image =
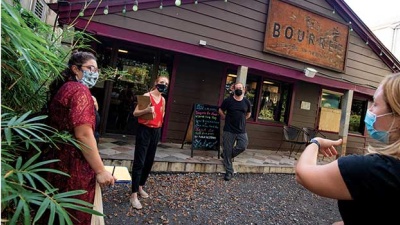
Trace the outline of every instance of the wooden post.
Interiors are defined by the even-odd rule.
[[[341,148],[339,152],[338,156],[344,156],[346,155],[346,151],[348,135],[350,117],[352,102],[354,90],[349,90],[347,91],[346,91],[342,98],[341,107],[342,111],[341,115],[339,131],[339,137],[343,140]]]
[[[240,82],[243,83],[244,87],[246,86],[247,75],[248,71],[248,67],[244,66],[239,66],[238,69],[237,73],[237,77],[236,82]]]

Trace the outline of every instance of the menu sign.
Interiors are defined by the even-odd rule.
[[[215,150],[219,150],[220,144],[220,116],[218,112],[219,107],[217,106],[198,104],[194,104],[193,117],[192,149],[202,149]]]

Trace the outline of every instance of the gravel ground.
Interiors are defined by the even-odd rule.
[[[103,204],[106,224],[121,225],[130,224],[189,224],[193,225],[216,224],[240,225],[249,224],[299,224],[304,225],[308,224],[329,225],[336,221],[341,220],[337,207],[336,200],[319,197],[311,193],[296,183],[294,175],[288,174],[236,174],[231,181],[223,181],[223,174],[205,174],[191,173],[179,174],[151,173],[145,188],[151,198],[140,200],[144,208],[138,211],[130,207],[129,199],[131,184],[117,184],[113,187],[103,190]]]

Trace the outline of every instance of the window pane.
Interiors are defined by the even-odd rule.
[[[327,108],[332,108],[339,109],[340,107],[340,103],[342,94],[333,92],[332,91],[324,90],[323,91],[321,101],[321,106]]]
[[[367,108],[367,102],[365,99],[364,101],[362,100],[353,99],[351,110],[349,126],[349,131],[363,134],[364,128],[364,119]]]
[[[286,110],[288,107],[291,90],[290,92],[290,85],[285,84],[278,82],[264,79],[262,85],[260,100],[260,105],[258,119],[261,120],[266,120],[280,122],[286,122],[288,117],[288,111]]]
[[[278,105],[280,97],[280,92],[279,94],[280,88],[275,83],[264,80],[263,82],[262,89],[262,94],[260,102],[260,108],[259,112],[258,119],[265,120],[274,120],[279,121],[279,114],[277,114],[278,109]]]
[[[260,77],[258,76],[253,75],[249,75],[247,76],[246,87],[246,95],[245,93],[246,98],[248,98],[251,104],[251,112],[252,110],[251,117],[254,119],[257,112],[256,111],[257,101],[256,103],[257,96],[256,98],[258,88],[259,88],[258,82],[260,79]]]
[[[264,79],[260,76],[248,74],[246,84],[246,90],[245,97],[250,101],[252,109],[252,113],[251,117],[256,118],[261,122],[270,121],[283,122],[281,123],[287,122],[289,115],[290,102],[291,94],[291,86],[290,84]],[[231,93],[231,85],[236,82],[236,75],[231,72],[227,75],[224,93],[224,98],[227,98]],[[258,108],[256,107],[261,106]]]
[[[226,81],[224,95],[224,99],[230,96],[231,93],[232,95],[232,85],[234,85],[235,84],[237,75],[233,74],[234,73],[229,73],[227,76]]]

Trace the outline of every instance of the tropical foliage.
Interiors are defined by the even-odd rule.
[[[1,0],[1,18],[2,22],[1,29],[1,88],[2,94],[1,113],[1,208],[2,222],[9,224],[35,224],[44,215],[48,215],[48,224],[54,224],[55,219],[61,224],[73,224],[66,209],[74,209],[97,215],[103,215],[92,209],[92,204],[73,198],[85,192],[84,190],[79,190],[61,193],[42,177],[42,173],[56,173],[68,176],[68,174],[49,168],[47,165],[57,160],[44,160],[41,153],[44,148],[57,148],[57,143],[68,143],[72,145],[79,146],[77,141],[69,134],[60,132],[45,124],[46,115],[38,114],[47,101],[47,86],[65,67],[65,60],[68,56],[71,48],[61,47],[60,37],[55,36],[52,28],[43,23],[29,12],[22,9],[19,4],[11,5]],[[74,48],[86,48],[85,41],[90,37],[79,32],[74,32],[74,38],[82,41],[76,42]]]

